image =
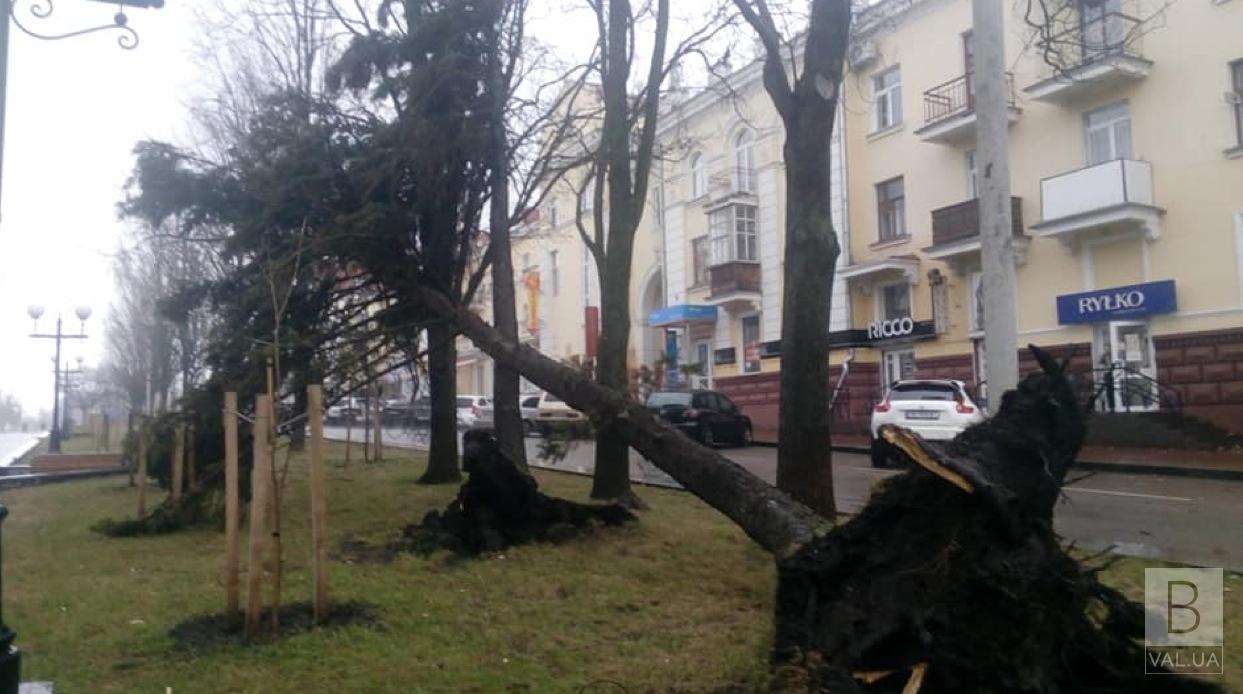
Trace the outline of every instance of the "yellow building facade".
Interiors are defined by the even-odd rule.
[[[1011,93],[1009,148],[1017,273],[1017,337],[1069,359],[1081,387],[1105,408],[1143,410],[1177,407],[1237,431],[1243,426],[1243,3],[1236,1],[1084,0],[1044,42],[1024,21],[1021,5],[1008,5],[1006,47]],[[971,0],[882,0],[861,13],[856,24],[832,151],[834,223],[842,244],[829,323],[833,346],[830,386],[837,430],[865,430],[871,410],[891,380],[914,377],[957,378],[983,397],[983,309],[975,186]],[[753,63],[731,75],[726,86],[669,99],[659,130],[660,153],[632,267],[632,367],[659,364],[677,386],[711,387],[730,395],[754,419],[756,440],[775,441],[781,344],[785,180],[781,152],[783,130]],[[572,222],[573,202],[567,186],[540,209],[540,218],[513,244],[521,324],[527,321],[523,272],[539,271],[539,330],[523,337],[559,359],[587,354],[585,310],[598,300],[598,286]],[[1041,45],[1056,45],[1059,70],[1047,65]],[[463,366],[483,363],[464,350]]]

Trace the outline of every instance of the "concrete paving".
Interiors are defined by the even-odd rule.
[[[0,467],[7,466],[33,448],[43,434],[36,432],[0,432]]]
[[[1064,538],[1087,550],[1112,548],[1121,554],[1243,571],[1243,536],[1236,530],[1243,527],[1243,482],[1143,474],[1084,472],[1066,490],[1056,512],[1055,527]],[[835,493],[839,510],[853,513],[865,504],[873,483],[895,472],[873,469],[866,455],[839,452],[834,455]],[[534,465],[588,475],[593,468],[594,445],[591,441],[576,442],[563,461],[552,463],[537,461],[540,438],[527,438],[528,457]],[[721,449],[721,453],[771,484],[776,484],[776,448],[757,446],[743,449]],[[632,450],[631,461],[632,479],[640,483],[677,487],[676,482]],[[385,445],[407,448],[426,449],[426,430],[385,429]],[[345,429],[332,427],[325,430],[329,438],[344,439]]]

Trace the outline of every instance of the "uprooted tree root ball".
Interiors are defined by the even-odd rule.
[[[634,520],[635,516],[622,505],[583,504],[548,496],[540,492],[534,478],[519,468],[502,453],[491,430],[473,429],[464,434],[463,470],[470,476],[460,489],[457,498],[442,511],[433,510],[426,515],[421,524],[407,526],[399,543],[401,549],[427,554],[441,548],[470,555],[501,550],[509,546],[537,541],[561,542],[599,525],[616,526]]]
[[[1028,376],[1016,391],[1007,392],[998,415],[945,444],[927,442],[904,429],[883,429],[882,436],[914,469],[885,483],[857,517],[779,561],[774,656],[775,686],[835,692],[875,691],[966,692],[1132,692],[1216,691],[1211,683],[1168,675],[1155,677],[1144,675],[1143,608],[1097,580],[1096,571],[1077,562],[1063,549],[1052,528],[1053,507],[1083,438],[1084,418],[1061,367],[1037,350],[1044,373]]]

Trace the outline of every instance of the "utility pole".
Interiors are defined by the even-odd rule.
[[[984,296],[985,373],[990,410],[995,412],[1004,392],[1015,387],[1018,380],[1016,279],[1012,225],[1008,139],[1008,109],[1009,85],[1005,69],[1004,36],[1004,13],[1009,4],[1000,0],[973,0],[974,65],[968,67],[969,92],[974,87],[974,106],[977,117],[976,165],[978,181],[979,226]]]

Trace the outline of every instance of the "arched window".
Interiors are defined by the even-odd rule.
[[[755,180],[753,154],[754,137],[750,130],[743,130],[734,139],[734,161],[735,169],[733,177],[736,190],[742,192],[755,192]]]
[[[695,152],[690,159],[691,199],[696,199],[706,194],[707,184],[706,164],[704,155],[700,152]]]

